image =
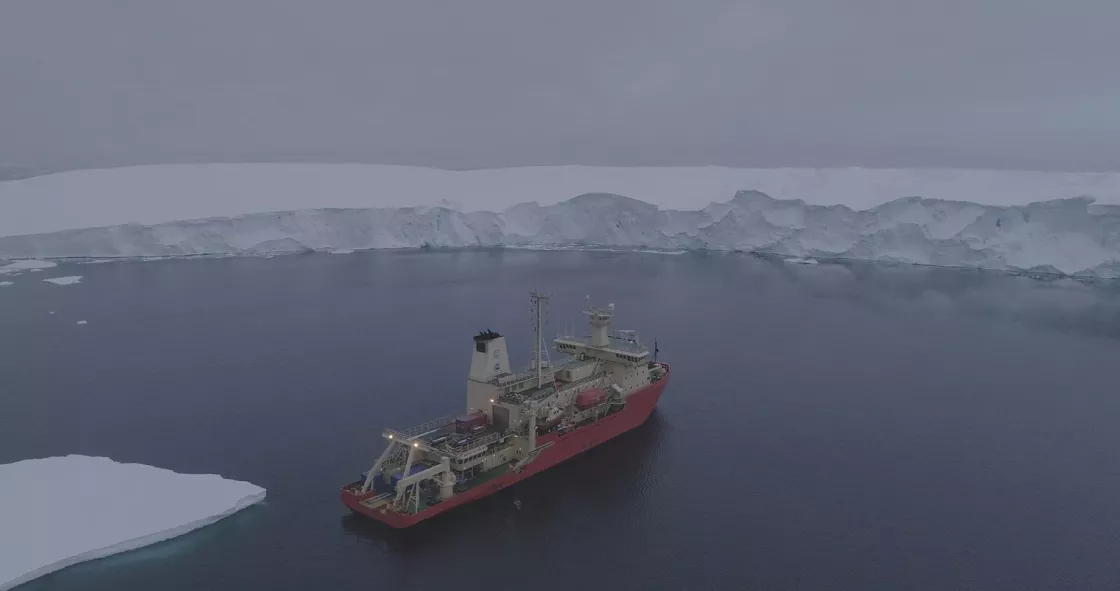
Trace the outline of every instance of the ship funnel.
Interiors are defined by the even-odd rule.
[[[481,382],[486,382],[503,373],[510,373],[508,354],[505,344],[505,337],[498,333],[488,329],[481,332],[474,337],[474,350],[470,370],[469,379]]]

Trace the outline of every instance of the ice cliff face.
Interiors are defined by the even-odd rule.
[[[0,258],[173,256],[207,254],[257,254],[320,250],[431,247],[580,245],[584,246],[757,251],[803,257],[834,257],[921,264],[1046,271],[1120,278],[1120,207],[1094,205],[1091,198],[1070,198],[1009,207],[912,197],[899,199],[860,212],[842,205],[810,205],[798,200],[779,200],[757,191],[740,191],[729,202],[712,204],[696,211],[666,210],[641,201],[614,194],[584,194],[548,207],[529,202],[498,212],[463,212],[446,207],[342,209],[313,209],[172,222],[149,225],[131,224],[29,235],[0,237]]]

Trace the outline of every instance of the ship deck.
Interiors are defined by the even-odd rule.
[[[509,435],[488,425],[476,432],[470,433],[458,433],[454,421],[453,423],[421,436],[418,439],[433,449],[440,451],[453,458],[469,455],[482,446],[488,446]]]
[[[502,402],[518,404],[540,400],[546,398],[559,390],[566,389],[595,381],[603,376],[602,371],[582,379],[570,382],[550,380],[540,387],[535,387],[518,392],[504,393],[499,396]],[[567,367],[577,367],[594,363],[593,361],[577,361],[569,365],[561,366],[555,369]]]

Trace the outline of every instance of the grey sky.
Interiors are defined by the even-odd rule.
[[[374,0],[6,0],[0,4],[0,163],[56,168],[187,161],[332,161],[398,163],[460,168],[539,164],[794,166],[955,166],[1120,171],[1120,3],[1115,0],[553,0],[390,1]]]

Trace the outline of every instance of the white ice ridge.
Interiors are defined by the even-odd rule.
[[[210,474],[181,474],[147,465],[118,463],[108,458],[70,455],[0,465],[0,571],[0,591],[4,591],[70,565],[135,549],[175,537],[210,524],[263,500],[266,490],[247,482],[226,479]]]
[[[33,235],[0,237],[0,258],[59,257],[138,257],[213,254],[232,255],[384,248],[565,245],[662,250],[730,250],[764,252],[803,258],[840,258],[996,269],[1013,269],[1120,278],[1120,206],[1099,205],[1087,196],[1017,205],[1001,206],[915,197],[901,198],[861,211],[842,205],[811,205],[799,200],[780,200],[756,191],[740,191],[730,201],[692,210],[661,209],[651,204],[615,194],[584,194],[547,207],[527,202],[499,212],[465,212],[439,207],[360,209],[321,209],[263,213],[147,225],[133,224]]]

